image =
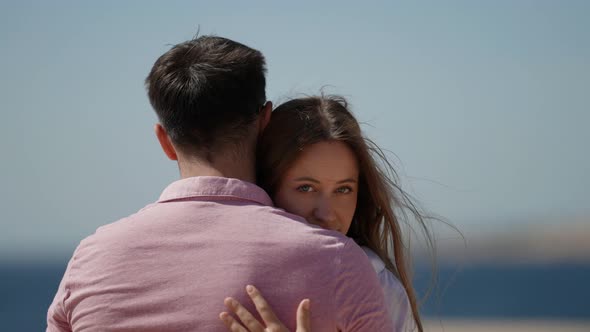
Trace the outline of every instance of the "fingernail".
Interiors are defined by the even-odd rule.
[[[229,306],[233,308],[235,308],[237,304],[235,300],[233,298],[229,297],[224,300],[225,305]]]
[[[305,299],[303,302],[302,306],[304,310],[309,310],[310,305],[310,301],[309,299]]]
[[[229,318],[229,314],[225,312],[221,312],[223,313],[220,313],[219,318],[223,321],[227,320]]]
[[[246,287],[246,291],[251,294],[252,293],[254,292],[254,287],[251,285],[247,285]]]

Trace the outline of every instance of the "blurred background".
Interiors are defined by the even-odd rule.
[[[151,128],[156,121],[142,84],[155,60],[173,45],[191,38],[198,33],[228,37],[263,51],[268,61],[268,98],[276,104],[302,94],[332,93],[347,96],[366,134],[387,150],[405,188],[425,209],[451,223],[463,234],[434,221],[432,226],[437,238],[437,286],[421,309],[431,331],[590,330],[590,234],[589,173],[590,1],[522,1],[368,1],[276,2],[124,1],[79,2],[69,1],[0,1],[0,146],[2,150],[0,197],[0,318],[7,331],[37,331],[45,329],[45,314],[76,244],[100,226],[117,220],[156,200],[165,186],[179,177],[176,166],[163,155]],[[415,281],[421,295],[429,289],[432,266],[417,249]]]

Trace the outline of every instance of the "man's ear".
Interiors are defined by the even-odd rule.
[[[154,130],[157,137],[164,152],[170,160],[178,160],[176,151],[166,131],[161,124],[160,125],[159,123],[154,126]]]
[[[259,134],[260,136],[270,121],[272,110],[272,102],[268,101],[267,101],[260,111],[259,120]]]

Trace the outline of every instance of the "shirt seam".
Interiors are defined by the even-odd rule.
[[[352,240],[348,238],[346,238],[342,246],[339,246],[337,255],[338,261],[337,259],[338,267],[338,274],[333,276],[333,280],[338,280],[337,277],[343,275],[342,266],[343,256],[343,252],[347,246]],[[332,297],[333,301],[333,305],[336,310],[337,315],[335,327],[338,328],[338,322],[342,322],[345,317],[341,317],[342,314],[336,299],[336,285],[335,284],[334,289],[334,294]],[[336,271],[336,269],[333,270]]]
[[[196,194],[176,195],[173,197],[161,199],[158,200],[157,203],[163,203],[181,199],[192,198],[202,198],[209,197],[207,198],[215,197],[224,198],[237,201],[244,200],[250,201],[265,206],[269,205],[254,197],[250,196],[238,196],[234,194],[227,192],[221,192],[214,194]]]

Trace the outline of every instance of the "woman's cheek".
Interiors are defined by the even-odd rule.
[[[305,217],[309,214],[307,210],[309,210],[309,196],[304,193],[299,192],[295,190],[285,191],[279,192],[275,200],[276,206],[285,210],[290,213]]]
[[[353,215],[354,217],[354,212],[356,211],[357,199],[357,195],[356,193],[352,193],[348,195],[345,195],[344,199],[342,201],[342,211],[346,213],[346,218],[352,220]]]

